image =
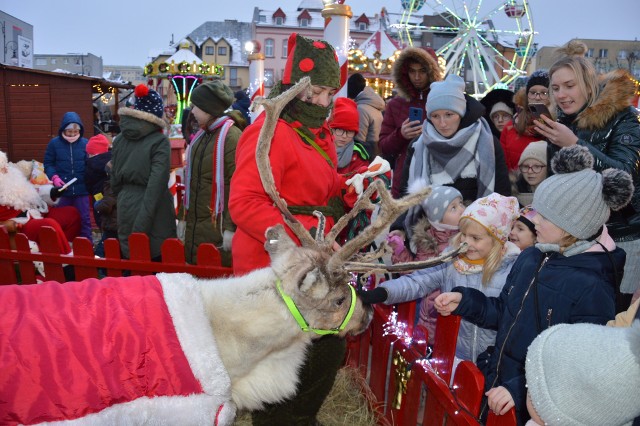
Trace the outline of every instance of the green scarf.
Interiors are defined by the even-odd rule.
[[[297,121],[303,125],[299,129],[313,141],[316,137],[310,130],[310,128],[317,128],[321,127],[329,115],[333,105],[325,107],[308,103],[295,98],[284,108],[281,114],[281,118],[290,123]],[[283,93],[291,87],[287,85],[282,85],[281,81],[278,81],[271,90],[268,96],[269,100]],[[324,134],[319,136],[324,139]]]

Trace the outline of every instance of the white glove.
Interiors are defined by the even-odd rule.
[[[385,173],[391,170],[389,162],[381,157],[377,156],[372,162],[371,162],[367,171],[360,174],[356,174],[346,181],[346,184],[353,187],[358,195],[363,194],[364,186],[363,182],[365,178],[377,176]]]
[[[232,247],[232,240],[235,233],[226,229],[223,233],[223,240],[222,249],[226,251],[230,251]]]

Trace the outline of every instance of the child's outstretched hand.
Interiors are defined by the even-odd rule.
[[[503,415],[507,413],[515,404],[514,400],[510,393],[505,387],[499,386],[491,389],[485,393],[488,399],[488,406],[495,414],[499,415]]]
[[[458,306],[462,298],[462,294],[457,292],[448,292],[440,294],[434,301],[434,306],[438,313],[443,316],[447,316],[451,314]]]

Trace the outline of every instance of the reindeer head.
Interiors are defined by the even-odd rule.
[[[366,306],[357,298],[349,283],[351,276],[346,270],[330,271],[328,267],[331,254],[327,251],[297,246],[280,224],[267,229],[265,247],[271,257],[271,267],[281,283],[280,290],[286,297],[290,297],[309,330],[320,334],[359,334],[365,330],[373,316],[371,306]]]
[[[263,187],[281,213],[287,225],[300,240],[302,247],[298,247],[286,233],[281,224],[267,230],[265,248],[270,253],[273,269],[283,286],[285,295],[290,295],[304,317],[306,311],[314,318],[304,318],[314,328],[335,328],[342,322],[349,310],[352,297],[356,297],[349,285],[350,271],[367,272],[393,270],[414,270],[443,262],[438,258],[432,260],[401,265],[391,268],[377,262],[352,262],[352,257],[363,247],[371,243],[378,234],[382,232],[402,213],[410,207],[419,203],[430,194],[431,189],[427,188],[398,200],[394,200],[381,181],[375,180],[360,197],[350,212],[341,218],[325,237],[323,216],[316,212],[319,220],[315,239],[289,211],[285,201],[280,196],[275,185],[269,159],[269,153],[278,118],[284,107],[301,92],[311,90],[310,78],[305,77],[290,89],[273,99],[257,98],[255,102],[264,106],[266,116],[256,149],[256,160]],[[337,251],[333,250],[335,239],[341,231],[361,210],[374,208],[370,200],[376,191],[380,198],[381,208],[375,220],[364,230]],[[358,300],[354,309],[358,321],[346,328],[353,331],[362,331],[370,319],[370,315]],[[372,257],[381,257],[380,253],[375,253]],[[361,323],[365,317],[367,323]],[[456,253],[446,255],[453,257]]]

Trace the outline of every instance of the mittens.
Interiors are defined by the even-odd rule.
[[[56,187],[60,187],[64,186],[65,182],[57,175],[54,175],[51,180],[52,180],[53,185]]]

